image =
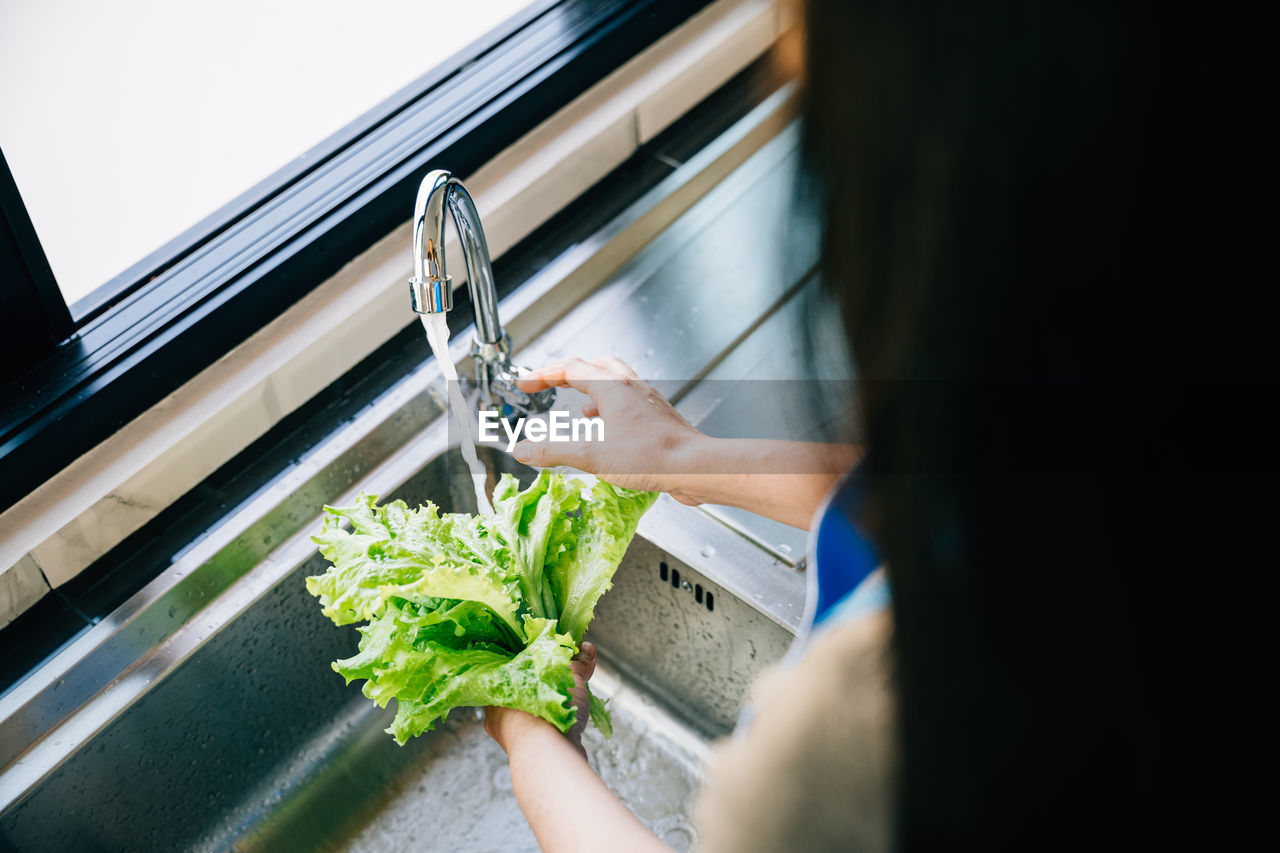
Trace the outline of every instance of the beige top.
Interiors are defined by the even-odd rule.
[[[757,713],[747,730],[718,745],[711,760],[707,783],[695,811],[700,853],[749,853],[753,851],[879,851],[891,847],[892,773],[895,756],[889,650],[890,616],[883,612],[836,626],[814,639],[797,666],[767,672],[752,690]]]

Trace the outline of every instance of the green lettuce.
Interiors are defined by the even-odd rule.
[[[657,497],[597,481],[588,493],[582,481],[543,470],[526,490],[505,473],[493,493],[493,516],[441,512],[433,503],[412,510],[401,500],[378,506],[376,496],[361,493],[352,507],[326,507],[323,528],[313,539],[331,566],[324,574],[307,578],[307,590],[318,598],[325,615],[338,625],[364,622],[356,655],[332,664],[347,681],[364,680],[363,693],[383,708],[394,698],[398,707],[390,732],[400,744],[428,730],[455,707],[504,705],[540,716],[566,732],[573,723],[571,657],[576,654],[600,596],[606,591],[642,516]],[[607,735],[611,726],[604,704],[592,696],[590,718]]]

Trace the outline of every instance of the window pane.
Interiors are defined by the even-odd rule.
[[[381,0],[356,4],[347,0],[228,0],[201,4],[163,0],[0,0],[0,142],[67,303],[76,302],[480,37],[535,0]]]

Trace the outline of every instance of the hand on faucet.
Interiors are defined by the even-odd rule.
[[[520,377],[517,384],[526,392],[567,385],[590,396],[582,414],[605,420],[607,441],[521,442],[513,449],[516,460],[539,467],[563,465],[592,473],[615,485],[639,490],[662,491],[684,504],[715,503],[739,507],[800,528],[807,528],[826,494],[860,457],[861,451],[853,446],[790,441],[712,438],[697,430],[656,390],[619,359],[608,357],[590,361],[575,358],[554,362]]]

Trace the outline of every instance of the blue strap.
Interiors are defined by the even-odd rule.
[[[838,605],[852,595],[872,574],[880,563],[879,556],[870,542],[848,518],[845,507],[851,505],[846,490],[858,488],[856,474],[845,481],[827,505],[821,518],[814,538],[813,553],[810,569],[816,573],[816,603],[813,610],[813,626],[818,626],[828,619]]]
[[[848,518],[849,506],[856,513],[858,493],[846,491],[859,487],[856,471],[830,495],[811,533],[807,574],[809,588],[805,619],[795,642],[781,664],[784,668],[794,666],[802,657],[815,634],[865,615],[884,610],[890,603],[889,586],[877,553],[868,538],[862,535]],[[745,732],[754,716],[756,707],[748,702],[740,712],[736,733]]]

